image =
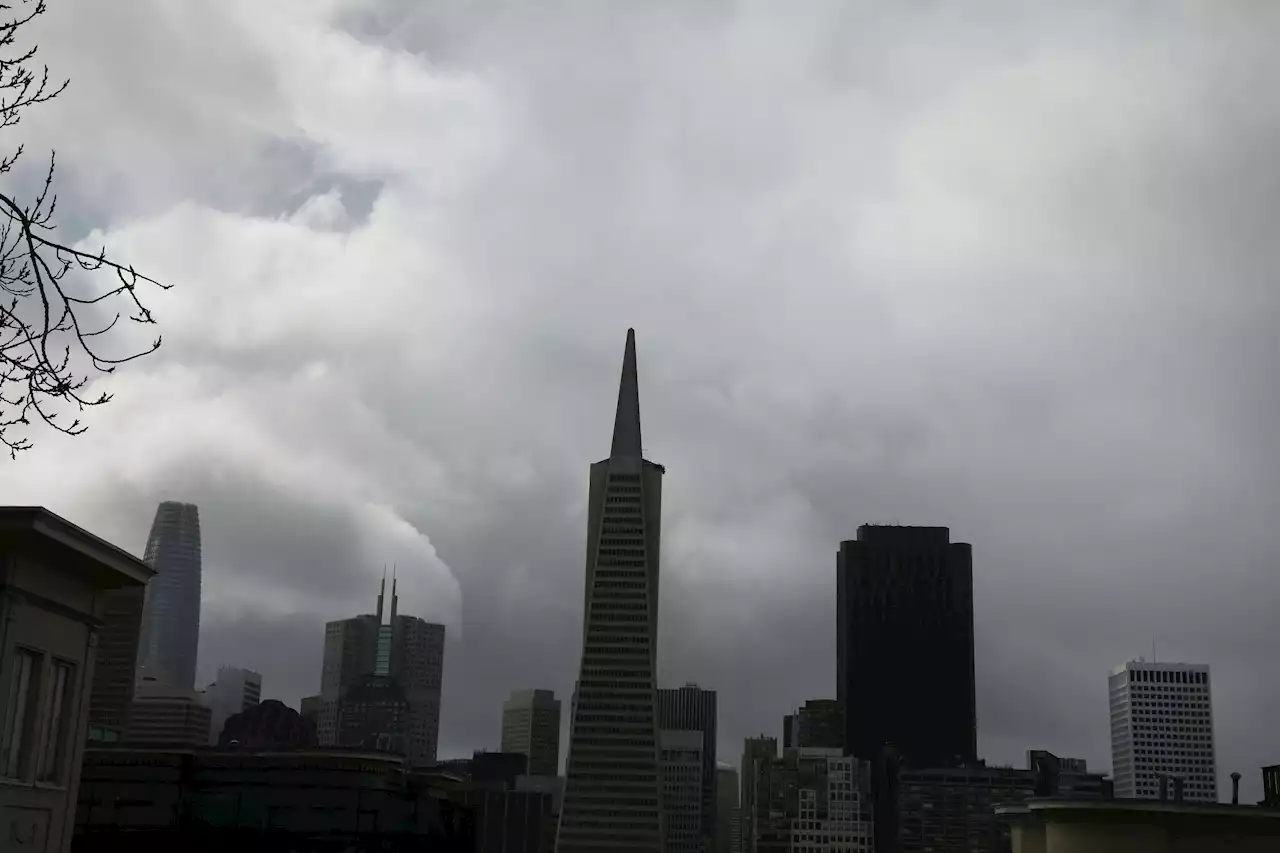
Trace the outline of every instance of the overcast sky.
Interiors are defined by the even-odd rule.
[[[175,288],[150,299],[166,345],[103,384],[117,395],[77,440],[36,433],[37,446],[0,474],[0,500],[41,504],[139,554],[158,500],[197,502],[205,536],[200,679],[227,663],[261,670],[266,694],[292,702],[318,690],[324,621],[371,610],[383,564],[399,566],[403,612],[448,623],[441,756],[497,747],[501,701],[510,688],[549,687],[567,699],[579,661],[588,464],[607,455],[625,328],[637,328],[645,450],[666,467],[659,678],[673,687],[691,679],[720,692],[720,758],[738,764],[743,736],[779,732],[791,706],[835,693],[835,550],[863,522],[945,525],[975,553],[979,747],[988,760],[1021,764],[1026,748],[1045,748],[1110,768],[1106,678],[1110,667],[1143,654],[1212,665],[1221,791],[1239,769],[1249,798],[1259,797],[1258,766],[1280,761],[1280,666],[1277,662],[1280,400],[1274,375],[1280,307],[1280,132],[1278,8],[1253,2],[796,2],[515,3],[498,0],[53,0],[40,32],[44,57],[73,87],[20,128],[34,151],[57,146],[66,236],[90,236]]]

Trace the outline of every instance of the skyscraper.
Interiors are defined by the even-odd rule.
[[[784,717],[784,748],[795,748],[842,749],[844,745],[845,727],[843,708],[838,701],[829,699],[814,699],[808,701],[793,714]]]
[[[445,626],[399,614],[396,582],[393,578],[389,615],[385,608],[385,577],[377,598],[376,612],[326,623],[320,697],[307,697],[313,707],[318,706],[317,723],[318,742],[323,745],[360,745],[367,741],[400,744],[414,764],[434,764],[437,749],[445,638]],[[380,703],[396,713],[364,713]],[[376,728],[396,727],[396,731],[364,731],[369,726]]]
[[[590,474],[584,603],[583,650],[573,706],[565,791],[556,847],[558,853],[601,853],[612,850],[659,853],[662,848],[661,789],[656,721],[656,673],[662,466],[643,459],[634,331],[628,329],[610,457],[591,466]]]
[[[1211,802],[1218,801],[1209,666],[1178,663],[1160,663],[1137,661],[1117,666],[1109,676],[1114,786],[1115,796],[1123,798],[1154,798],[1160,795],[1160,777],[1181,778],[1186,801]]]
[[[841,543],[837,561],[837,632],[838,700],[845,711],[845,747],[857,757],[875,761],[886,744],[894,745],[908,766],[938,768],[958,766],[976,761],[976,726],[971,545],[951,542],[947,527],[859,526],[856,540]]]
[[[184,690],[194,690],[199,637],[201,601],[201,540],[198,510],[194,504],[167,501],[161,503],[156,512],[145,549],[144,561],[158,572],[147,588],[138,653],[141,676],[155,679],[156,684]]]
[[[740,792],[739,771],[727,763],[718,762],[716,772],[716,828],[713,850],[717,853],[740,853],[738,843],[738,813]]]
[[[530,690],[514,690],[503,704],[501,743],[501,751],[505,753],[521,753],[528,757],[527,774],[534,776],[554,776],[558,775],[561,713],[561,703],[550,690]]]
[[[703,765],[700,781],[701,801],[701,816],[700,839],[705,849],[709,849],[715,833],[717,804],[715,790],[717,727],[717,695],[715,691],[701,689],[696,683],[689,683],[680,688],[661,688],[657,694],[659,730],[696,731],[702,735],[701,754]]]

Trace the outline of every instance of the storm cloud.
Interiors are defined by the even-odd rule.
[[[545,687],[567,697],[578,666],[588,464],[606,454],[625,328],[637,328],[646,454],[666,465],[660,679],[720,690],[720,759],[737,763],[743,736],[776,732],[792,705],[835,693],[835,549],[865,521],[943,525],[974,546],[980,751],[991,761],[1019,763],[1026,748],[1046,748],[1110,767],[1106,671],[1143,654],[1213,665],[1220,774],[1243,772],[1246,797],[1257,794],[1257,766],[1279,760],[1280,681],[1274,659],[1280,411],[1276,380],[1280,105],[1267,91],[1280,72],[1274,41],[1280,10],[1244,2],[923,3],[895,6],[865,2],[587,4],[365,0],[52,2],[41,31],[43,58],[73,81],[66,95],[21,126],[31,146],[58,147],[66,222],[176,288],[151,298],[166,346],[101,383],[117,395],[77,440],[45,435],[0,477],[5,502],[40,503],[137,552],[160,499],[200,504],[206,557],[200,676],[227,662],[261,669],[266,693],[291,702],[318,689],[324,620],[370,609],[383,565],[397,565],[404,611],[449,624],[441,755],[497,746],[501,700],[510,688]]]

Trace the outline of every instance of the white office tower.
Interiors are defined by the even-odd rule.
[[[1169,776],[1168,793],[1173,796],[1173,779],[1182,779],[1182,797],[1189,802],[1218,802],[1217,793],[1209,666],[1178,663],[1155,663],[1139,660],[1116,667],[1109,677],[1114,787],[1116,797],[1153,799],[1160,797],[1160,779]]]
[[[209,741],[211,745],[216,745],[226,720],[259,704],[261,698],[262,676],[253,670],[227,666],[219,667],[216,680],[204,690],[204,700],[211,710],[211,723]]]

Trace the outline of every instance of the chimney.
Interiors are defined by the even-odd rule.
[[[1175,803],[1183,803],[1183,797],[1184,779],[1180,776],[1175,776],[1172,781],[1173,789],[1173,799]]]
[[[1159,774],[1159,801],[1165,801],[1168,799],[1169,789],[1169,777],[1165,774]]]
[[[1233,772],[1229,775],[1232,781],[1232,805],[1239,805],[1239,783],[1241,778],[1241,774],[1237,772]]]

